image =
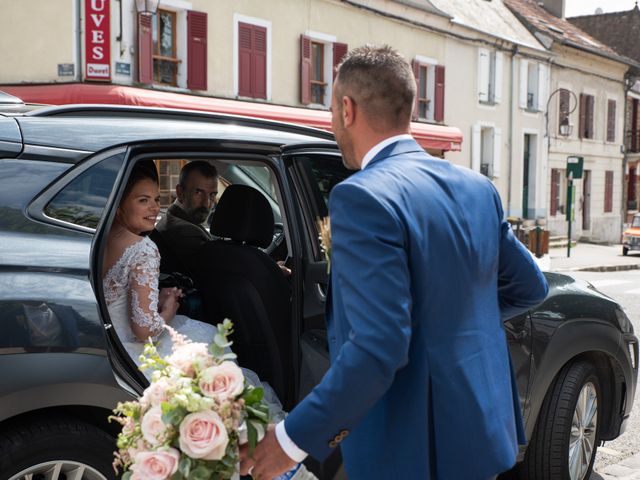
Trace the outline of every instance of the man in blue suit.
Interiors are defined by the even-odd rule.
[[[252,458],[244,458],[241,470],[263,480],[286,470],[309,454],[321,460],[340,444],[349,479],[404,479],[487,480],[514,465],[519,442],[524,440],[517,393],[502,321],[544,301],[548,284],[528,252],[513,235],[503,216],[500,198],[492,183],[485,176],[428,155],[408,133],[417,85],[409,64],[390,47],[364,47],[351,51],[340,66],[332,94],[332,126],[346,166],[359,171],[332,189],[329,208],[332,234],[331,280],[326,312],[332,365],[321,382],[257,447]]]

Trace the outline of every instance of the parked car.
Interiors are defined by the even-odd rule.
[[[628,229],[623,232],[622,245],[623,243],[622,253],[625,257],[629,251],[640,250],[640,214],[635,214],[633,218],[632,222]]]
[[[327,215],[327,197],[335,184],[350,174],[342,165],[339,151],[330,134],[309,128],[255,119],[194,112],[103,105],[52,107],[0,114],[0,443],[0,478],[12,480],[38,478],[113,479],[111,464],[117,428],[106,419],[117,402],[137,397],[148,384],[124,349],[111,325],[103,295],[101,274],[106,235],[133,164],[140,159],[155,159],[161,175],[161,194],[167,195],[179,166],[193,159],[209,160],[219,170],[221,191],[234,184],[248,185],[262,193],[274,215],[272,244],[262,249],[273,261],[284,260],[293,272],[286,291],[287,315],[266,344],[269,360],[253,367],[275,388],[286,409],[290,409],[320,381],[329,364],[324,313],[327,267],[318,240],[317,219]],[[624,430],[633,402],[636,387],[638,348],[631,323],[620,305],[588,284],[560,274],[547,274],[551,292],[542,305],[505,323],[529,444],[521,451],[519,472],[531,479],[586,479],[590,474],[598,443],[618,437]],[[322,464],[309,460],[307,465],[323,479],[344,478],[338,451]],[[212,275],[220,274],[211,264]],[[233,293],[242,297],[242,288]]]

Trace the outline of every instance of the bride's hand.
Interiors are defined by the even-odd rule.
[[[180,305],[179,300],[182,295],[182,291],[174,287],[172,288],[164,288],[160,291],[158,303],[159,311],[160,315],[162,316],[166,323],[173,319]]]

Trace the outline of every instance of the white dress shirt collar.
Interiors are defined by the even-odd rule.
[[[402,134],[400,135],[392,136],[380,142],[370,149],[365,155],[362,160],[361,169],[364,169],[377,154],[383,149],[389,145],[398,141],[408,139],[413,139],[412,135],[406,134]]]

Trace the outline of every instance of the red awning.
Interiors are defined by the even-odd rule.
[[[283,106],[261,103],[223,99],[116,85],[94,84],[57,84],[50,85],[0,86],[0,90],[20,98],[26,103],[39,103],[53,105],[78,104],[117,104],[184,109],[250,116],[285,122],[300,124],[331,131],[331,114],[327,111]],[[461,149],[462,133],[458,128],[412,122],[412,135],[424,148],[446,151],[457,151]]]

